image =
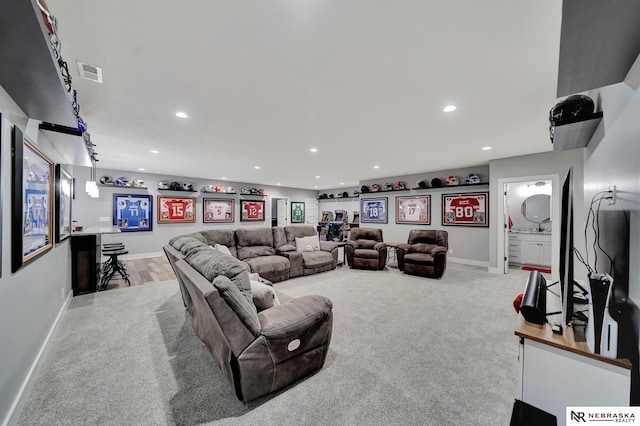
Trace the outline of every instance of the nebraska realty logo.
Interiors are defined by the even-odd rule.
[[[599,424],[606,423],[635,423],[636,419],[640,419],[640,407],[566,407],[566,425],[574,425],[595,422]]]

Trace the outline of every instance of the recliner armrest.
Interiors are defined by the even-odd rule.
[[[446,254],[448,250],[447,249],[446,247],[442,246],[434,246],[431,251],[432,256],[434,256],[437,254],[442,252],[442,253]]]
[[[411,253],[415,251],[412,245],[411,245],[407,243],[402,243],[397,245],[397,249],[401,250],[405,253]]]
[[[381,250],[381,249],[386,247],[386,243],[382,242],[377,242],[374,246],[373,248],[376,250]]]
[[[338,243],[333,241],[320,241],[320,250],[330,252],[338,248]]]
[[[289,302],[278,305],[260,312],[258,316],[262,327],[261,334],[268,339],[280,339],[289,336],[294,336],[307,329],[331,315],[332,307],[332,303],[327,297],[316,295],[307,295],[295,299]]]

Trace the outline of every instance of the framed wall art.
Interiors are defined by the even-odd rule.
[[[291,223],[305,223],[305,202],[291,202]]]
[[[478,193],[450,194],[442,194],[442,226],[450,226],[454,225],[461,226],[488,227],[488,206],[489,192],[482,192]]]
[[[387,223],[388,221],[387,197],[381,197],[379,198],[369,198],[361,200],[361,212],[360,221],[363,223]]]
[[[152,195],[113,194],[113,225],[118,226],[122,232],[143,231],[148,231],[152,230]]]
[[[42,255],[53,247],[53,163],[25,138],[20,130],[14,125],[13,132],[13,154],[12,187],[12,272],[16,272],[21,267]]]
[[[71,213],[73,186],[73,178],[66,170],[62,168],[60,164],[55,164],[55,209],[57,216],[55,223],[55,240],[57,244],[71,235],[72,214]]]
[[[234,211],[235,207],[233,199],[221,199],[205,198],[203,201],[203,223],[234,223]]]
[[[265,221],[265,201],[245,200],[240,200],[241,222],[246,221]]]
[[[430,225],[430,212],[431,206],[429,194],[424,196],[400,196],[396,197],[396,224],[417,224]]]
[[[195,197],[162,196],[157,196],[158,213],[157,220],[159,224],[170,223],[193,223],[196,219],[196,209],[195,207],[196,201]]]

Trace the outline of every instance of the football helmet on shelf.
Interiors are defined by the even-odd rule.
[[[334,198],[334,194],[333,193],[329,193],[328,196],[328,198],[332,199]]]
[[[367,193],[371,192],[371,190],[369,186],[363,185],[361,187],[361,193]]]
[[[157,185],[158,189],[170,189],[170,183],[165,181],[159,181]]]
[[[384,186],[384,190],[387,191],[392,191],[394,189],[394,185],[390,183],[385,183]]]
[[[114,183],[114,182],[111,176],[105,176],[107,175],[100,177],[100,183],[104,185],[113,185]]]
[[[215,191],[216,192],[226,192],[226,188],[221,185],[217,185],[217,187],[216,185],[214,189]]]
[[[418,180],[416,183],[417,187],[420,188],[427,188],[427,184],[425,180]]]
[[[128,186],[128,178],[124,177],[120,177],[115,181],[115,185],[120,186]]]
[[[236,191],[234,187],[229,186],[226,188],[226,192],[232,194],[236,194]]]
[[[172,181],[169,185],[169,189],[172,190],[179,191],[183,189],[182,185],[178,182],[176,181]]]
[[[135,178],[134,180],[133,178],[132,185],[134,187],[139,187],[137,188],[144,187],[144,180],[140,178]]]
[[[466,184],[478,184],[480,183],[480,179],[479,176],[473,173],[470,174],[465,178]]]
[[[258,191],[259,195],[264,195],[264,188],[259,188]]]
[[[216,185],[209,184],[204,187],[204,192],[215,192]]]
[[[321,194],[320,194],[318,198],[321,199],[327,199],[328,197],[329,196],[325,193]]]
[[[455,176],[449,176],[446,180],[446,185],[448,186],[452,186],[459,185],[459,179]]]
[[[194,189],[193,183],[189,182],[184,182],[182,186],[182,189],[186,191],[193,191]]]
[[[336,198],[343,198],[343,193],[341,192],[337,192],[335,195]]]
[[[437,178],[433,178],[431,181],[431,186],[435,188],[442,187],[442,183],[441,179]]]
[[[394,185],[394,190],[404,190],[406,187],[405,182],[401,181],[397,181]]]
[[[371,192],[376,192],[380,191],[380,186],[378,184],[374,184],[372,185],[371,186]]]
[[[342,197],[345,198],[349,197],[349,193],[347,191],[343,191],[342,193]]]
[[[259,195],[259,190],[257,188],[253,187],[251,188],[250,189],[250,195]]]
[[[243,194],[247,195],[251,193],[251,192],[250,188],[243,187],[241,190],[241,194]]]

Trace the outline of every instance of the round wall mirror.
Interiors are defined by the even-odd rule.
[[[522,204],[521,211],[525,218],[534,223],[543,223],[550,222],[550,195],[546,194],[535,194],[525,199]]]

